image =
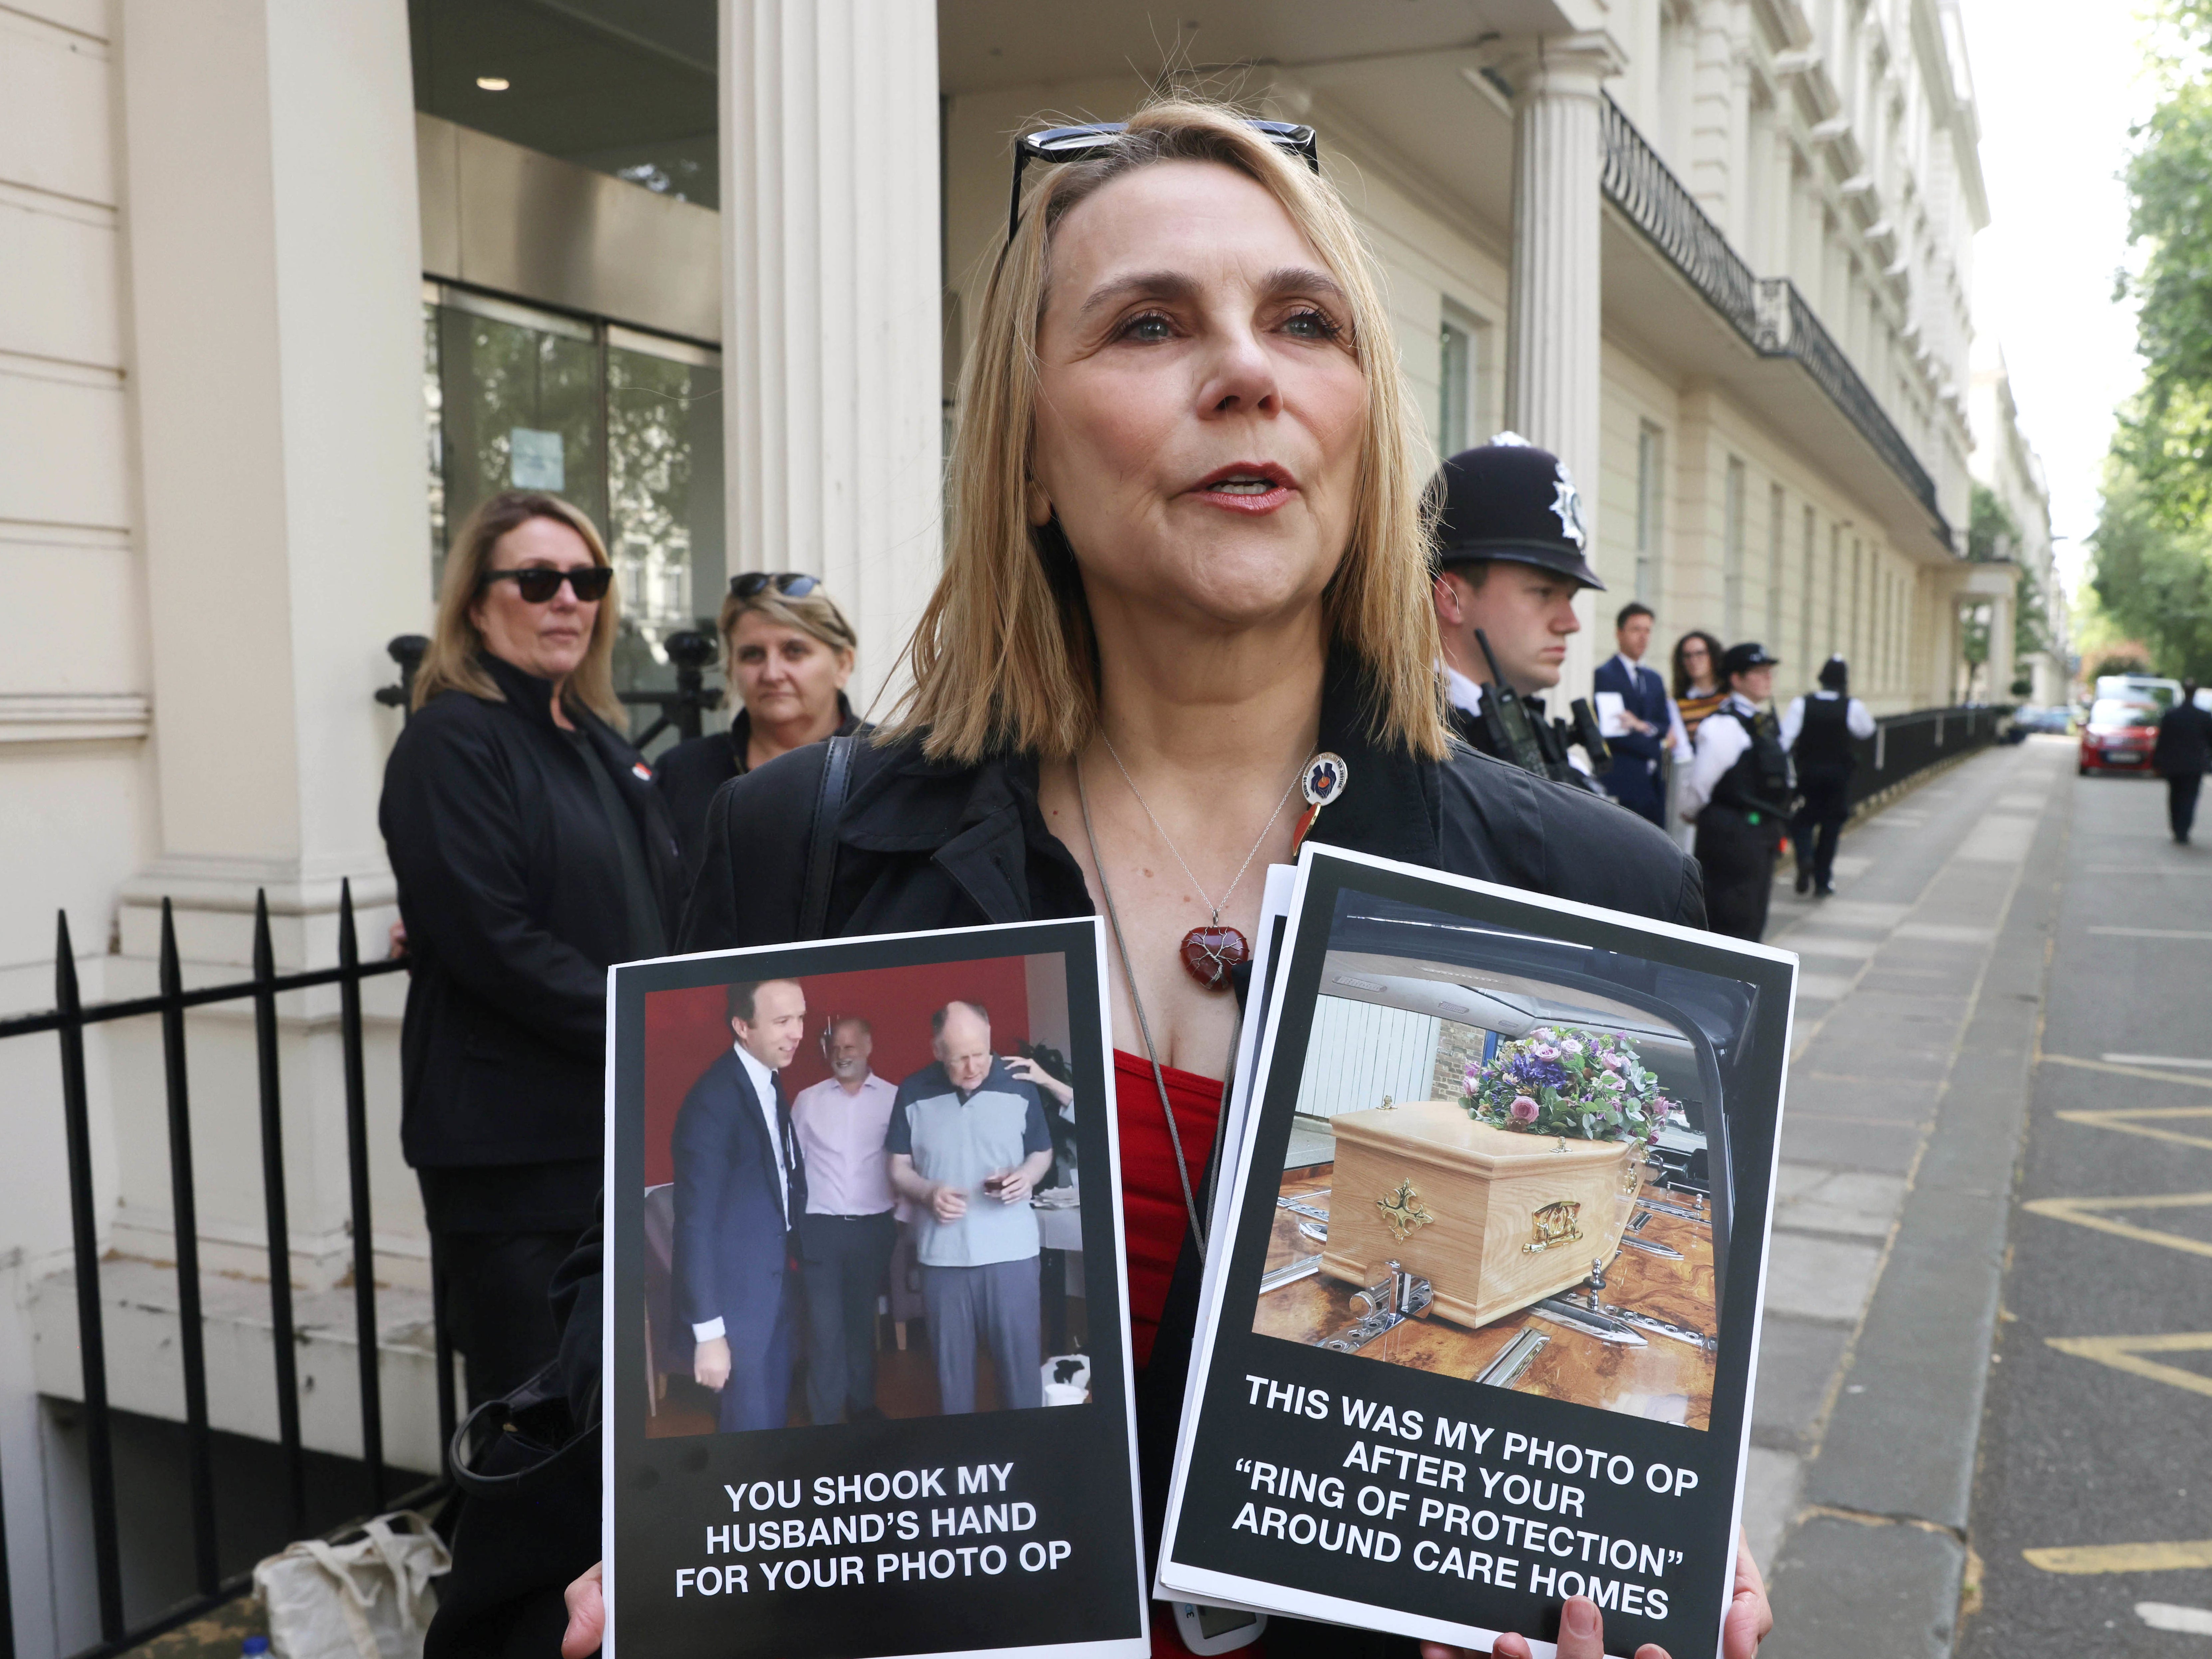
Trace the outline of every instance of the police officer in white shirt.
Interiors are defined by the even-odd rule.
[[[1683,813],[1697,824],[1695,855],[1704,870],[1710,927],[1715,932],[1756,941],[1763,935],[1776,856],[1794,804],[1789,759],[1773,717],[1759,707],[1771,695],[1773,671],[1778,661],[1755,641],[1731,646],[1723,655],[1720,670],[1730,696],[1698,729],[1690,774],[1683,792]]]
[[[1862,702],[1847,695],[1847,664],[1840,655],[1832,655],[1819,672],[1820,690],[1794,699],[1782,717],[1780,741],[1793,760],[1802,804],[1790,823],[1796,861],[1796,892],[1826,896],[1832,893],[1832,867],[1840,831],[1850,812],[1849,787],[1856,760],[1850,741],[1872,739],[1876,732],[1875,720]]]

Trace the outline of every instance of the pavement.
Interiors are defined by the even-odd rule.
[[[1953,1652],[1967,1579],[1975,1461],[2000,1304],[2013,1187],[2057,908],[2072,776],[2072,745],[2059,739],[1979,751],[1845,832],[1832,899],[1799,898],[1779,881],[1767,939],[1802,956],[1744,1514],[1745,1537],[1771,1580],[1778,1628],[1763,1650],[1768,1659],[1905,1659]]]

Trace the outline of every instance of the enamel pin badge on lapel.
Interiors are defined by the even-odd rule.
[[[1302,778],[1302,789],[1309,807],[1297,827],[1291,849],[1293,859],[1322,809],[1340,798],[1348,786],[1349,767],[1340,757],[1325,750],[1314,756],[1308,763]]]

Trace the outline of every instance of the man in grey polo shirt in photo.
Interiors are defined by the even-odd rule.
[[[1028,1200],[1052,1162],[1052,1145],[1036,1089],[1012,1075],[993,1054],[988,1013],[980,1004],[954,1000],[932,1015],[935,1064],[908,1078],[897,1091],[886,1139],[893,1187],[916,1206],[915,1234],[923,1297],[945,1415],[975,1410],[975,1357],[978,1338],[989,1345],[1005,1407],[1042,1407],[1038,1227]]]

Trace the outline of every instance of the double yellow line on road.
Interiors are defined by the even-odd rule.
[[[2157,1335],[2045,1338],[2046,1344],[2057,1351],[2189,1391],[2212,1396],[2212,1377],[2147,1358],[2148,1354],[2212,1352],[2212,1333],[2175,1333]],[[2042,1571],[2067,1575],[2123,1574],[2212,1568],[2212,1540],[2201,1540],[2023,1549],[2023,1558]],[[2212,1206],[2212,1192],[2129,1197],[2053,1198],[2027,1201],[2021,1206],[2030,1212],[2186,1253],[2212,1256],[2212,1243],[2113,1219],[2100,1211]],[[2212,1106],[2063,1111],[2054,1114],[2061,1121],[2212,1150],[2212,1138],[2157,1126],[2185,1120],[2212,1120]],[[2038,1061],[2212,1090],[2212,1079],[2081,1057],[2038,1053]]]

